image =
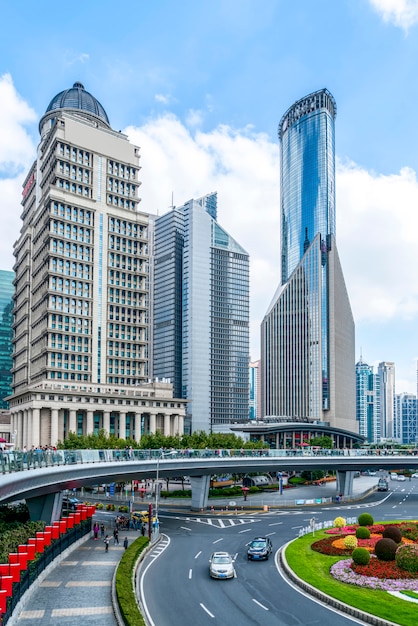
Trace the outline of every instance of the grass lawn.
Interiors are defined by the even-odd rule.
[[[320,590],[327,595],[339,600],[360,610],[390,621],[401,626],[415,626],[418,622],[418,607],[416,603],[399,599],[385,591],[374,589],[362,588],[337,581],[330,575],[329,570],[334,563],[346,557],[327,556],[314,551],[310,547],[312,543],[329,535],[322,531],[315,531],[315,536],[308,534],[295,540],[287,546],[285,554],[289,567],[296,573],[299,578]]]

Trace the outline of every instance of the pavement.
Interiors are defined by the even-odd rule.
[[[62,561],[53,566],[39,583],[35,583],[24,598],[20,609],[15,612],[8,624],[12,626],[91,626],[118,626],[112,603],[112,582],[115,570],[124,551],[123,541],[126,536],[130,545],[140,534],[137,530],[119,531],[119,545],[113,544],[113,516],[105,516],[98,511],[97,518],[106,523],[105,534],[110,534],[111,540],[107,554],[103,540],[90,537],[69,552]],[[253,512],[256,507],[262,511],[268,500],[270,507],[295,506],[296,501],[307,500],[311,507],[312,500],[336,497],[336,483],[328,483],[318,487],[299,487],[289,490],[284,490],[282,496],[277,492],[268,495],[262,494],[248,496],[247,502],[241,495],[237,498],[219,498],[209,501],[219,515],[220,508],[224,513],[227,508],[236,508],[230,502],[236,502],[236,507]],[[366,494],[377,485],[378,477],[362,477],[354,479],[354,488],[353,499],[357,499]],[[160,512],[166,509],[190,509],[190,499],[179,500],[174,498],[167,498],[160,501]],[[135,508],[144,508],[144,502],[135,503]]]

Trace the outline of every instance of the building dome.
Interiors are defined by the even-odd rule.
[[[94,116],[104,122],[107,127],[110,127],[109,120],[105,110],[97,99],[84,89],[84,85],[80,82],[75,82],[73,87],[65,90],[57,94],[50,102],[42,119],[48,116],[53,112],[57,110],[74,110],[83,111]],[[41,119],[40,127],[43,124]]]

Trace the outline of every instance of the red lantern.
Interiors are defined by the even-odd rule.
[[[0,589],[0,613],[5,613],[6,611],[6,607],[7,599],[8,595],[12,595],[10,594],[8,594],[7,591],[2,589],[1,591]]]
[[[60,534],[60,531],[59,522],[54,522],[51,532],[52,532],[52,538],[54,539],[58,539]]]
[[[12,564],[19,563],[19,554],[17,553],[9,553],[9,563]]]
[[[67,520],[65,519],[61,519],[59,523],[60,533],[64,535],[67,529]]]
[[[6,591],[8,596],[12,596],[13,577],[9,575],[2,575],[0,581],[1,589]]]
[[[8,576],[9,574],[9,563],[7,564],[0,564],[0,579],[1,581],[1,577]]]
[[[20,546],[18,547],[20,553],[20,547],[25,548],[28,553],[29,557],[29,560],[34,560],[35,558],[36,548],[36,544],[28,544],[25,546]]]
[[[12,563],[14,564],[10,564],[10,575],[13,579],[13,582],[19,582],[20,580],[20,574],[21,570],[20,563]]]
[[[28,558],[29,556],[27,552],[23,553],[22,551],[20,554],[19,552],[19,562],[22,570],[28,569],[27,568]]]

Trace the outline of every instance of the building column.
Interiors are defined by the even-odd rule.
[[[22,435],[22,450],[25,445],[27,448],[28,442],[28,411],[26,408],[23,412],[23,416]]]
[[[64,411],[60,409],[58,419],[58,440],[62,442],[64,441]]]
[[[27,411],[27,434],[26,441],[27,449],[29,450],[31,445],[32,445],[33,440],[32,431],[33,427],[32,426],[32,412],[29,408]]]
[[[110,412],[108,411],[103,411],[103,428],[106,432],[108,436],[110,432]]]
[[[55,408],[51,408],[50,427],[50,445],[55,446],[57,446],[56,445],[58,441],[58,434],[59,430],[58,428],[59,410]]]
[[[30,444],[36,446],[40,445],[40,408],[32,408],[32,440]]]
[[[69,422],[68,431],[77,434],[77,411],[74,409],[70,409],[69,414]]]
[[[23,437],[23,412],[24,411],[20,410],[17,415],[16,431],[15,442],[15,449],[22,449],[23,443],[22,445]]]
[[[165,413],[164,416],[164,436],[168,437],[171,433],[171,416],[169,413]]]
[[[135,413],[135,426],[134,430],[135,434],[135,441],[140,442],[142,434],[141,430],[142,422],[142,414],[140,413]]]
[[[150,412],[149,415],[149,421],[150,419],[149,426],[149,430],[150,434],[155,434],[156,432],[156,413],[154,412]]]
[[[94,412],[90,410],[89,409],[86,413],[87,417],[86,424],[86,435],[93,434],[94,430]]]
[[[178,433],[181,437],[184,433],[184,415],[179,414],[178,417]]]
[[[119,412],[119,438],[124,439],[126,439],[126,412]]]

